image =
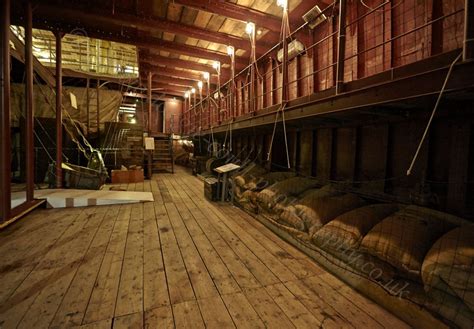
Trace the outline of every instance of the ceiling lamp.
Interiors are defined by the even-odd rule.
[[[189,91],[186,91],[184,95],[185,98],[189,98]]]
[[[202,89],[203,85],[203,82],[202,81],[198,81],[198,88],[201,89]]]
[[[233,56],[234,54],[234,47],[232,46],[227,46],[227,53],[229,56]]]
[[[247,34],[252,35],[255,29],[255,24],[251,22],[247,22],[246,27],[246,32]]]
[[[288,5],[288,1],[286,0],[277,0],[277,5],[281,7],[285,10],[287,9]]]
[[[218,71],[220,70],[220,62],[218,61],[215,62],[214,61],[212,65],[215,70]]]
[[[191,89],[191,93],[194,94],[196,93],[196,89],[194,87]]]
[[[206,81],[209,80],[210,75],[209,72],[205,72],[204,71],[203,76]]]

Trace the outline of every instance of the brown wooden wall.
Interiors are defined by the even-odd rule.
[[[287,162],[283,131],[278,130],[274,139],[270,162],[266,162],[267,154],[271,139],[271,131],[237,134],[234,138],[234,152],[242,160],[250,158],[275,171],[288,170],[297,171],[300,175],[315,177],[324,182],[346,182],[345,186],[377,199],[419,204],[454,213],[469,218],[474,218],[474,117],[470,115],[461,115],[447,114],[435,120],[420,153],[411,175],[407,177],[406,173],[419,142],[428,119],[425,115],[410,120],[382,121],[369,124],[364,123],[345,125],[303,127],[299,129],[290,129],[287,134],[291,169],[287,169]],[[455,105],[447,107],[462,109],[462,106]],[[256,155],[261,148],[261,157]]]

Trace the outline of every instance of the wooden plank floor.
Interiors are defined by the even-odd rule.
[[[210,203],[204,199],[202,182],[179,168],[176,173],[155,175],[152,181],[121,186],[130,190],[153,192],[155,202],[136,204],[67,209],[38,210],[0,233],[0,328],[56,328],[69,327],[92,328],[169,328],[173,327],[246,328],[351,328],[406,328],[406,324],[330,275],[303,254],[280,239],[247,214],[232,206]]]

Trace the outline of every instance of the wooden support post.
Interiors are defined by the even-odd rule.
[[[90,95],[89,91],[90,87],[90,80],[91,79],[87,78],[86,83],[86,116],[87,126],[86,124],[87,130],[87,136],[91,135],[90,134]]]
[[[451,149],[449,165],[447,204],[448,209],[460,214],[465,210],[466,204],[467,183],[469,171],[469,152],[471,131],[470,130],[470,122],[458,122],[452,125]]]
[[[147,96],[148,102],[148,132],[151,136],[152,126],[152,117],[151,119],[152,113],[152,80],[153,74],[150,72],[148,72],[147,79],[147,88],[148,98]]]
[[[96,122],[97,128],[97,141],[99,146],[100,144],[100,81],[101,80],[97,79],[97,84],[96,89],[97,97],[96,101],[98,102],[96,103],[97,109],[96,118],[97,124]]]
[[[431,46],[431,56],[442,53],[443,49],[443,20],[439,20],[434,22],[432,26],[431,33],[431,39],[432,37]],[[432,1],[432,19],[435,20],[441,18],[443,15],[443,6],[442,1]]]
[[[10,0],[3,0],[1,6],[1,13],[2,19],[0,35],[1,41],[0,71],[1,82],[0,127],[0,220],[4,221],[9,219],[11,211],[11,184],[10,180],[11,170],[11,152],[10,129],[10,44]]]
[[[465,30],[464,34],[463,57],[463,61],[469,60],[474,58],[474,5],[471,0],[465,0],[465,19],[464,24]]]
[[[26,114],[26,191],[26,198],[28,202],[32,201],[34,198],[34,140],[33,132],[34,126],[34,109],[33,86],[33,74],[32,31],[32,5],[30,0],[28,0],[26,4],[26,11],[25,16],[26,20],[25,29],[25,60],[26,82],[25,86]]]
[[[56,188],[62,188],[62,144],[63,140],[62,131],[62,38],[63,34],[59,31],[55,33],[56,43]]]
[[[289,87],[288,82],[289,84],[288,69],[289,62],[288,59],[288,39],[287,41],[288,34],[287,27],[286,23],[282,25],[284,26],[283,30],[283,50],[282,73],[282,103],[288,102],[289,98]],[[288,15],[288,11],[286,10],[285,9],[284,15]]]
[[[338,39],[337,56],[336,79],[336,95],[343,91],[344,75],[345,53],[345,37],[346,29],[345,25],[346,15],[346,0],[339,0],[339,9],[338,32]]]

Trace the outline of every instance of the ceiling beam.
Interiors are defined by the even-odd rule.
[[[183,86],[176,86],[163,83],[156,82],[152,82],[152,89],[156,89],[159,88],[162,90],[156,90],[153,92],[161,92],[159,93],[166,92],[172,92],[178,96],[184,96],[184,93],[190,90],[192,86],[187,86],[189,87]],[[201,95],[206,96],[206,91],[204,87]],[[145,78],[142,82],[146,83]],[[197,96],[199,96],[199,92],[197,92]],[[194,87],[197,89],[195,86]]]
[[[143,48],[152,50],[167,51],[171,53],[175,53],[206,60],[215,61],[219,61],[222,63],[230,63],[230,58],[226,53],[210,50],[200,47],[177,43],[164,40],[149,36],[143,36],[131,35],[126,33],[122,35],[117,31],[113,33],[98,29],[90,29],[85,31],[88,37],[128,44]],[[36,28],[69,33],[73,30],[77,30],[78,27],[68,22],[64,23],[56,20],[46,20],[35,15],[34,26]],[[236,56],[236,69],[240,70],[248,65],[248,58]],[[23,25],[24,23],[18,16],[11,24]]]
[[[187,87],[196,85],[198,83],[194,80],[193,80],[181,78],[168,77],[160,75],[153,75],[152,81],[154,82],[178,86],[182,86]]]
[[[176,67],[202,72],[213,72],[214,68],[210,65],[200,63],[192,61],[170,58],[162,56],[149,54],[145,55],[140,54],[140,61],[147,64],[150,69],[154,69],[158,70],[162,68],[157,65],[165,65],[168,67]],[[229,77],[230,75],[227,69],[222,68],[221,76]]]
[[[246,38],[242,38],[226,33],[216,32],[185,24],[164,19],[156,19],[121,13],[115,13],[112,15],[108,13],[99,13],[88,10],[73,8],[68,8],[39,3],[35,8],[35,14],[44,19],[50,19],[54,20],[58,17],[71,23],[76,23],[84,26],[86,30],[88,26],[106,25],[114,25],[120,27],[136,28],[140,30],[152,32],[166,32],[190,37],[224,45],[231,45],[238,49],[249,50],[251,45]]]
[[[192,72],[194,71],[182,70],[178,70],[174,68],[165,67],[161,67],[151,66],[147,64],[141,64],[140,67],[141,71],[150,72],[153,74],[164,76],[173,77],[183,78],[192,80],[197,81],[203,80],[203,74]],[[218,81],[216,73],[211,75],[211,83],[217,83]]]
[[[145,94],[142,93],[128,92],[129,91],[123,93],[124,98],[125,97],[138,98],[142,99],[146,99],[149,97]],[[162,96],[162,94],[159,95],[155,93],[152,93],[152,99],[154,100],[158,100],[163,101],[170,100],[173,98],[171,97],[166,97]]]
[[[225,1],[211,0],[173,0],[175,3],[200,10],[227,17],[244,22],[252,21],[258,25],[272,31],[280,32],[281,24],[281,18],[247,7]]]
[[[142,36],[133,38],[127,41],[123,40],[122,42],[135,44],[136,46],[153,50],[166,51],[171,53],[180,54],[196,58],[209,60],[212,61],[218,61],[222,63],[230,63],[230,57],[226,53],[210,50],[200,47],[192,46],[175,42],[168,41],[148,36]],[[248,58],[236,56],[235,60],[236,64],[236,68],[243,68],[248,65],[249,62]]]

